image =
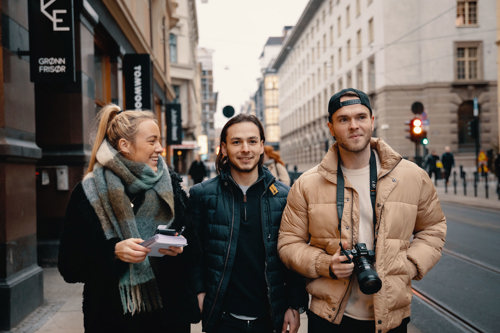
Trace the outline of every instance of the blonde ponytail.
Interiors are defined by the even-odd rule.
[[[93,169],[96,162],[96,155],[99,148],[106,138],[112,147],[118,150],[118,141],[122,138],[133,143],[140,123],[145,120],[152,120],[157,122],[153,113],[149,111],[138,111],[134,110],[126,111],[122,111],[119,106],[112,104],[108,104],[101,109],[96,118],[98,119],[97,131],[94,142],[89,164],[87,169],[87,173],[92,172]]]

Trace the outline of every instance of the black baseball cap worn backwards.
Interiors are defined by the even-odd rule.
[[[352,88],[347,88],[338,92],[331,97],[329,101],[328,106],[329,120],[331,120],[332,115],[339,109],[344,106],[356,104],[361,104],[365,106],[370,110],[370,114],[373,114],[371,107],[369,99],[367,95],[363,92],[359,90]],[[341,97],[350,92],[356,94],[360,99],[354,99],[348,100],[341,102]]]

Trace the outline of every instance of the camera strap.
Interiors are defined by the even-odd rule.
[[[337,203],[338,223],[338,227],[340,234],[341,239],[341,222],[343,213],[344,203],[344,191],[345,185],[343,173],[341,168],[341,164],[340,149],[338,151],[337,185]],[[375,206],[376,198],[377,171],[375,154],[372,149],[369,162],[370,168],[370,196],[373,214],[373,223],[375,228],[376,222]]]

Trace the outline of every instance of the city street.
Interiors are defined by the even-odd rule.
[[[448,228],[447,239],[442,259],[424,279],[413,283],[417,297],[414,297],[412,310],[412,323],[422,332],[493,332],[497,330],[499,315],[498,309],[500,302],[497,297],[491,297],[500,293],[500,258],[498,254],[500,247],[498,240],[500,234],[499,211],[475,208],[462,205],[443,203],[443,209],[447,218]]]

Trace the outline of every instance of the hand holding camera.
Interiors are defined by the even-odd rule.
[[[357,276],[358,282],[360,289],[363,293],[368,295],[373,294],[379,291],[382,285],[382,283],[377,273],[374,268],[373,264],[375,261],[375,252],[372,250],[368,250],[365,243],[357,243],[352,250],[345,250],[343,244],[340,244],[340,252],[349,258],[344,263],[354,264],[354,270]]]
[[[341,252],[341,247],[339,247],[336,252],[333,256],[330,266],[330,271],[338,278],[349,278],[353,272],[354,266],[352,262],[349,264],[344,264],[353,258],[351,256],[347,256]],[[342,244],[343,247],[347,247],[348,243],[344,241]]]

